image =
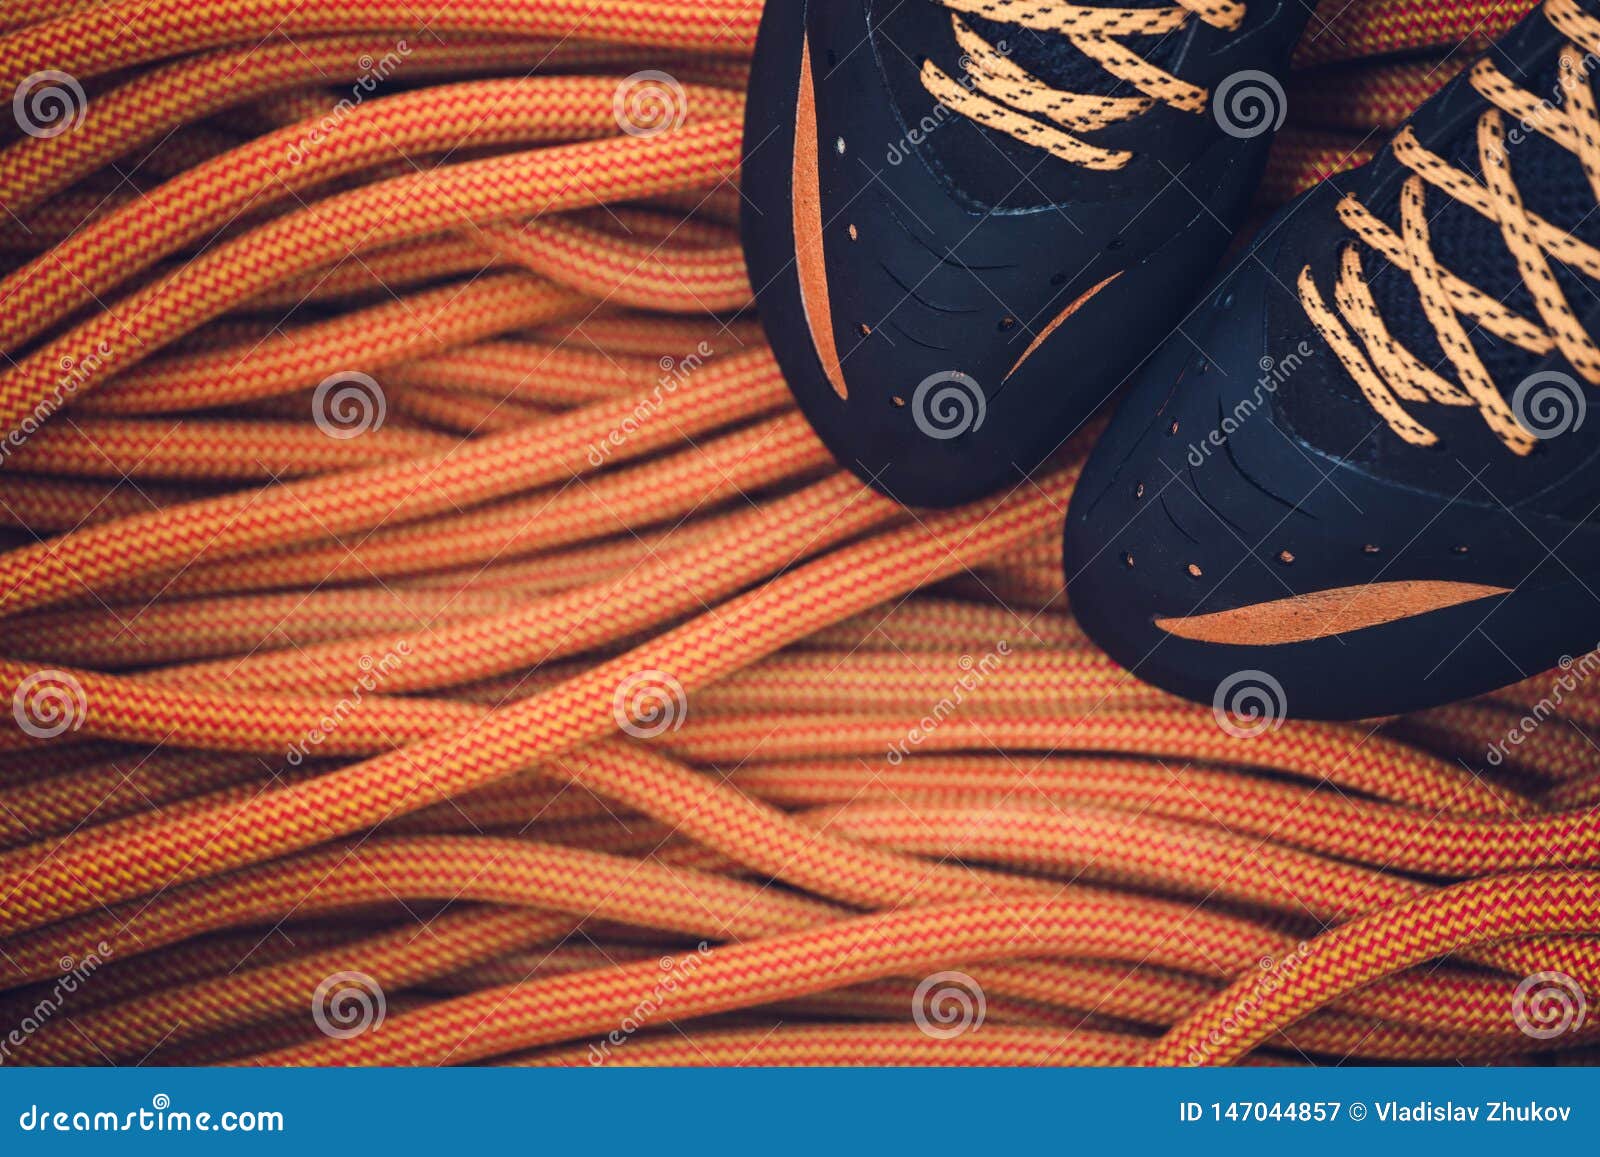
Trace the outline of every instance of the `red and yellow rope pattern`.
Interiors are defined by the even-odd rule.
[[[352,0],[19,0],[0,17],[0,90],[65,73],[69,124],[0,128],[0,690],[12,709],[0,745],[0,1030],[27,1027],[5,1061],[306,1064],[1121,1064],[1516,1061],[1587,1056],[1597,1029],[1559,1015],[1600,997],[1600,775],[1583,730],[1600,721],[1584,661],[1480,702],[1366,726],[1285,723],[1252,738],[1135,681],[1091,648],[1060,597],[1059,528],[1086,436],[1016,492],[935,516],[906,512],[838,470],[797,413],[754,322],[735,229],[743,80],[760,10],[742,3]],[[1363,157],[1522,5],[1357,0],[1308,32],[1262,208]],[[80,979],[54,1018],[63,969]]]

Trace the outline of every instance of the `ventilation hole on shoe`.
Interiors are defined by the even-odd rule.
[[[1468,553],[1469,549],[1467,545],[1458,545],[1452,548],[1452,553],[1459,555],[1464,555]]]
[[[846,144],[845,139],[841,136],[836,139],[835,146],[836,152],[840,155],[844,155],[846,152]]]
[[[1170,424],[1168,431],[1168,436],[1175,436],[1179,430],[1179,423],[1175,418]]]
[[[857,227],[853,223],[848,226],[848,235],[851,241],[855,241],[858,240],[859,235]]]
[[[891,399],[893,405],[898,408],[902,408],[907,404],[903,396],[895,395]]]
[[[1146,492],[1145,484],[1141,482],[1136,485],[1134,489],[1134,496],[1136,500],[1143,498]]]
[[[1131,552],[1124,552],[1123,556],[1122,556],[1125,566],[1130,569],[1134,567],[1134,558]]]
[[[870,336],[872,332],[872,328],[866,323],[860,323],[858,327],[858,332],[864,337]]]
[[[1018,324],[1014,317],[1008,315],[999,321],[997,328],[1000,332],[1006,332],[1012,329]]]
[[[1231,309],[1235,302],[1235,296],[1233,290],[1227,290],[1219,298],[1217,302],[1218,307],[1224,310]]]
[[[1380,547],[1373,544],[1367,544],[1362,547],[1364,553],[1370,555],[1375,555],[1380,553]]]
[[[1202,577],[1203,571],[1197,564],[1191,563],[1186,568],[1189,575],[1194,578],[1198,578]]]
[[[1286,565],[1293,564],[1295,560],[1293,553],[1287,550],[1281,550],[1277,557],[1279,562]]]
[[[1122,249],[1126,243],[1123,237],[1118,236],[1110,240],[1105,248],[1111,251],[1116,251]]]
[[[1195,371],[1197,375],[1204,375],[1210,370],[1210,362],[1206,357],[1202,356],[1195,362]]]

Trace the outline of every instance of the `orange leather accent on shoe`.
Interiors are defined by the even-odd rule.
[[[811,336],[825,373],[836,394],[842,399],[849,397],[834,334],[824,256],[815,101],[808,41],[802,47],[793,156],[792,210],[797,269],[803,306]]]
[[[1346,633],[1510,592],[1505,588],[1481,584],[1428,580],[1374,583],[1326,590],[1209,614],[1157,619],[1156,625],[1171,634],[1194,641],[1248,645],[1272,645],[1309,641]]]
[[[1111,275],[1092,287],[1069,304],[1041,330],[1024,352],[1006,373],[1005,378],[1009,379],[1036,350],[1065,322],[1121,275],[1121,271]]]

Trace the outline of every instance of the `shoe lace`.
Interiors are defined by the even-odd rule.
[[[1299,276],[1299,295],[1304,308],[1374,409],[1397,435],[1413,445],[1435,445],[1438,436],[1405,410],[1404,402],[1477,407],[1489,427],[1512,452],[1526,456],[1538,440],[1519,420],[1490,375],[1468,334],[1467,322],[1533,355],[1547,357],[1558,351],[1590,385],[1600,385],[1600,351],[1586,333],[1556,279],[1550,259],[1600,281],[1600,251],[1526,207],[1512,173],[1506,145],[1506,116],[1526,131],[1536,131],[1579,158],[1595,197],[1600,201],[1600,117],[1588,71],[1600,49],[1600,21],[1581,10],[1575,0],[1545,0],[1544,16],[1569,40],[1560,53],[1562,105],[1544,101],[1512,82],[1487,58],[1472,67],[1469,83],[1491,106],[1477,120],[1476,135],[1483,176],[1480,181],[1424,147],[1408,126],[1390,146],[1397,160],[1412,171],[1402,187],[1398,233],[1349,194],[1336,210],[1342,223],[1365,244],[1414,280],[1424,313],[1459,381],[1449,381],[1393,338],[1367,285],[1358,244],[1352,241],[1342,249],[1333,307],[1328,306],[1307,265]],[[1537,320],[1526,318],[1445,268],[1432,251],[1426,195],[1429,186],[1496,223],[1537,308]]]
[[[1064,160],[1099,171],[1122,170],[1133,158],[1133,153],[1094,146],[1078,136],[1139,116],[1160,102],[1185,111],[1203,114],[1209,102],[1209,90],[1181,79],[1147,61],[1117,38],[1133,36],[1164,36],[1179,30],[1194,16],[1218,29],[1238,29],[1246,14],[1245,0],[1173,0],[1169,6],[1142,9],[1093,7],[1064,0],[934,0],[949,11],[968,80],[959,82],[931,61],[924,61],[920,78],[925,89],[944,107],[1022,142],[1042,148]],[[1126,96],[1081,95],[1053,88],[1010,60],[1006,53],[980,36],[961,17],[961,13],[1066,37],[1078,50],[1141,94]]]

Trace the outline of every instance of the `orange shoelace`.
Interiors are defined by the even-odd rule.
[[[1490,429],[1514,454],[1529,454],[1538,439],[1518,419],[1477,352],[1468,331],[1469,323],[1537,357],[1560,353],[1590,385],[1600,385],[1600,349],[1583,328],[1557,280],[1550,258],[1591,278],[1600,278],[1600,252],[1526,207],[1513,174],[1515,149],[1507,143],[1507,117],[1548,138],[1580,160],[1596,197],[1600,199],[1600,119],[1587,63],[1600,48],[1600,23],[1571,0],[1545,0],[1543,13],[1570,40],[1561,53],[1563,107],[1547,104],[1506,77],[1491,60],[1481,60],[1471,70],[1470,83],[1492,106],[1477,121],[1477,144],[1484,178],[1481,183],[1423,146],[1409,127],[1401,130],[1392,146],[1397,159],[1412,172],[1402,187],[1398,233],[1350,195],[1341,200],[1337,211],[1344,226],[1414,281],[1424,311],[1459,381],[1451,382],[1394,339],[1368,287],[1357,247],[1352,243],[1343,250],[1333,309],[1328,305],[1308,266],[1299,277],[1299,293],[1306,311],[1375,410],[1398,436],[1415,445],[1435,445],[1438,436],[1406,410],[1406,402],[1477,408]],[[1537,320],[1526,318],[1444,267],[1433,253],[1427,197],[1428,186],[1486,217],[1499,228],[1538,311]]]
[[[1133,153],[1096,146],[1074,135],[1093,132],[1142,114],[1160,102],[1190,113],[1205,113],[1210,93],[1150,63],[1119,40],[1132,36],[1171,36],[1195,17],[1219,29],[1237,29],[1247,15],[1244,0],[1175,0],[1170,8],[1130,9],[1097,7],[1056,0],[1024,5],[1008,0],[936,0],[952,12],[951,21],[968,79],[961,83],[931,61],[924,61],[921,72],[922,85],[946,108],[1026,144],[1042,148],[1061,159],[1096,171],[1122,170],[1133,159]],[[1114,97],[1074,94],[1053,88],[1012,61],[1004,47],[991,44],[964,22],[958,12],[1042,33],[1064,36],[1077,50],[1140,94]]]
[[[905,511],[838,469],[798,413],[755,322],[735,238],[742,77],[759,13],[736,5],[452,0],[432,36],[416,34],[416,0],[19,1],[0,17],[0,70],[14,86],[46,65],[104,82],[71,132],[0,140],[0,390],[0,719],[0,1033],[7,1063],[1096,1064],[1592,1058],[1600,1030],[1550,1022],[1551,1001],[1600,1000],[1600,781],[1585,730],[1600,724],[1600,686],[1586,666],[1382,727],[1287,722],[1250,740],[1129,677],[1091,646],[1061,600],[1060,523],[1086,446],[1078,442],[1018,491],[933,516]],[[644,70],[670,71],[683,122],[633,133],[624,92]],[[363,67],[411,36],[408,80],[325,117]],[[1278,153],[1273,188],[1302,185],[1349,150],[1302,136]],[[327,1025],[341,992],[384,1012],[365,1025]],[[82,976],[56,1017],[37,1013],[68,967]],[[1386,72],[1348,90],[1354,108],[1396,83]],[[347,409],[317,398],[331,374]]]

